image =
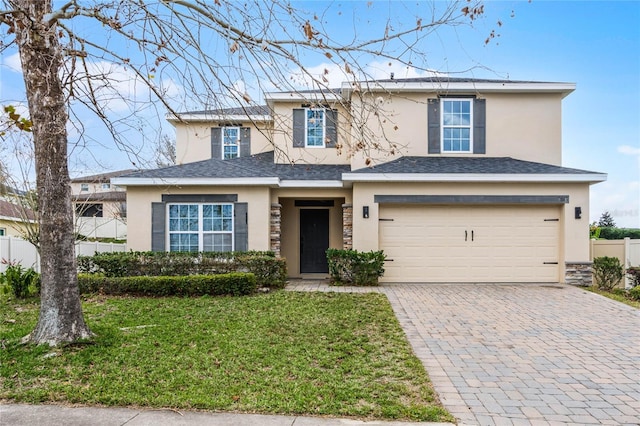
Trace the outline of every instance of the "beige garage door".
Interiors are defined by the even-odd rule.
[[[380,205],[379,246],[388,257],[383,282],[557,282],[559,278],[559,252],[560,208],[556,206],[507,206],[499,207],[465,206]]]

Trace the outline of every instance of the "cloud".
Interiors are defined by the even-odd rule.
[[[635,180],[626,182],[614,181],[608,181],[600,183],[591,187],[590,194],[590,222],[597,221],[603,212],[608,211],[613,217],[617,226],[622,227],[636,228],[640,227],[640,181]]]
[[[640,148],[627,145],[622,145],[617,147],[617,151],[622,154],[627,155],[636,156],[640,156]]]
[[[10,55],[2,58],[2,66],[13,72],[18,73],[22,73],[21,61],[18,52]]]
[[[395,79],[410,78],[437,77],[444,77],[446,74],[431,70],[423,70],[412,67],[397,61],[383,61],[385,62],[375,61],[368,64],[365,69],[369,78],[380,79],[389,79],[392,72]]]

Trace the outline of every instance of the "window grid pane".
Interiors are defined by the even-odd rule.
[[[443,100],[442,126],[442,149],[446,152],[470,152],[471,148],[471,100]]]
[[[240,129],[236,127],[224,127],[223,130],[223,159],[237,158],[239,155],[239,149]]]
[[[307,146],[318,147],[324,146],[324,110],[320,109],[307,109]]]
[[[203,251],[233,251],[233,204],[184,204],[182,205],[169,205],[169,251],[188,251],[192,252]]]

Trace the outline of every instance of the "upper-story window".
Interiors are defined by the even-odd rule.
[[[225,159],[237,158],[239,156],[240,138],[240,127],[224,127],[223,129],[222,158]]]
[[[427,150],[428,154],[452,154],[463,153],[486,154],[486,99],[469,96],[456,98],[450,97],[432,98],[428,99],[427,110],[428,132],[427,138],[428,142]]]
[[[306,138],[305,142],[305,146],[310,147],[325,147],[325,110],[317,108],[306,109],[306,130],[305,134]]]
[[[111,188],[111,187],[110,183],[102,183],[101,187],[103,190],[107,190]]]
[[[442,152],[456,152],[467,153],[472,152],[473,136],[472,128],[473,116],[472,99],[442,99],[442,105],[441,109],[442,113]]]
[[[89,184],[87,183],[82,183],[81,186],[81,191],[85,192],[88,191],[89,191]]]
[[[337,111],[329,108],[321,107],[308,107],[293,110],[293,146],[303,148],[328,148],[335,147],[337,139]]]
[[[223,160],[249,156],[251,155],[251,128],[233,124],[234,125],[222,125],[211,128],[211,158]]]
[[[6,228],[0,228],[0,236],[5,236],[6,234]]]

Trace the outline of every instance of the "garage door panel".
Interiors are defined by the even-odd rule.
[[[558,264],[545,266],[544,262],[559,262],[559,224],[560,206],[505,206],[501,207],[475,206],[458,206],[380,205],[380,217],[388,220],[380,221],[380,247],[393,262],[386,262],[384,281],[435,282],[554,282],[558,280]]]

